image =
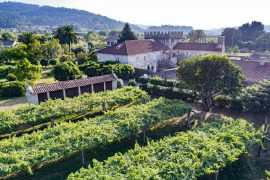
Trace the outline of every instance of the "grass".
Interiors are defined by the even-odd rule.
[[[6,110],[9,109],[16,109],[22,106],[22,105],[26,105],[28,103],[27,98],[26,96],[22,97],[8,98],[1,98],[0,101],[0,111]]]

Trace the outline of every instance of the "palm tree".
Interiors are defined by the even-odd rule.
[[[52,33],[54,34],[54,38],[59,39],[60,44],[67,44],[69,47],[69,52],[71,52],[71,44],[73,43],[77,43],[78,38],[78,34],[74,31],[74,26],[72,25],[67,25],[65,26],[59,27]]]
[[[37,39],[35,35],[31,32],[26,32],[18,36],[18,41],[27,45],[30,45],[31,44]]]
[[[202,30],[192,30],[192,31],[188,33],[187,37],[191,43],[192,42],[201,43],[206,42],[206,35],[204,31]]]

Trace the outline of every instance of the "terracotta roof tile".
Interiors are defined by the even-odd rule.
[[[232,60],[232,62],[241,67],[243,70],[245,77],[246,82],[251,83],[258,83],[264,80],[269,78],[270,72],[270,63],[266,63],[263,65],[260,64],[260,62],[254,61],[233,60]]]
[[[219,45],[216,43],[196,43],[184,42],[180,42],[175,45],[174,50],[186,50],[203,51],[222,51],[222,49],[217,47]]]
[[[72,80],[59,82],[50,84],[43,84],[35,86],[32,87],[33,91],[33,94],[37,94],[54,91],[66,89],[89,85],[94,84],[105,82],[112,81],[116,80],[117,78],[115,74],[111,74],[109,75],[98,76],[92,77],[88,77],[90,78]]]
[[[105,54],[124,55],[132,55],[145,53],[152,52],[168,50],[169,48],[160,42],[158,41],[152,40],[146,39],[148,40],[135,40],[125,41],[122,43],[117,44],[106,48],[101,50],[97,51],[97,53]]]

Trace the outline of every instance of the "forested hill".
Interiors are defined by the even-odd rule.
[[[56,8],[47,6],[43,6],[33,5],[21,3],[8,2],[0,3],[0,28],[20,28],[26,26],[57,26],[61,25],[72,24],[80,28],[85,28],[95,30],[102,30],[121,29],[125,23],[118,21],[114,20],[107,17],[81,10],[72,9],[64,8]],[[139,28],[133,25],[132,27],[136,29]]]

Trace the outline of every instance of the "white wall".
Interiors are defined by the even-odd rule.
[[[103,62],[109,60],[119,60],[120,63],[124,64],[128,64],[133,66],[136,68],[144,69],[148,69],[148,65],[149,65],[151,69],[153,67],[155,72],[157,69],[157,63],[160,59],[161,60],[165,59],[165,54],[162,52],[164,51],[155,51],[157,52],[152,52],[139,54],[127,56],[116,55],[106,54],[102,54],[98,53],[97,55],[98,59],[98,62]]]
[[[180,55],[182,54],[188,57],[191,57],[203,55],[222,55],[223,53],[219,51],[195,51],[187,50],[189,51],[183,50],[179,50],[175,52],[177,53],[175,54]]]
[[[164,55],[163,51],[155,51],[157,52],[152,52],[140,54],[132,55],[128,57],[128,63],[136,68],[144,69],[148,69],[148,65],[149,66],[151,70],[153,66],[155,72],[157,69],[158,60],[159,61],[165,59],[165,53]]]
[[[114,61],[118,61],[123,64],[128,64],[128,56],[120,55],[105,54],[97,53],[98,62],[104,62],[110,60]]]
[[[26,92],[28,103],[35,104],[39,104],[38,99],[38,95],[33,94],[33,90],[31,86],[27,86],[26,88]]]

